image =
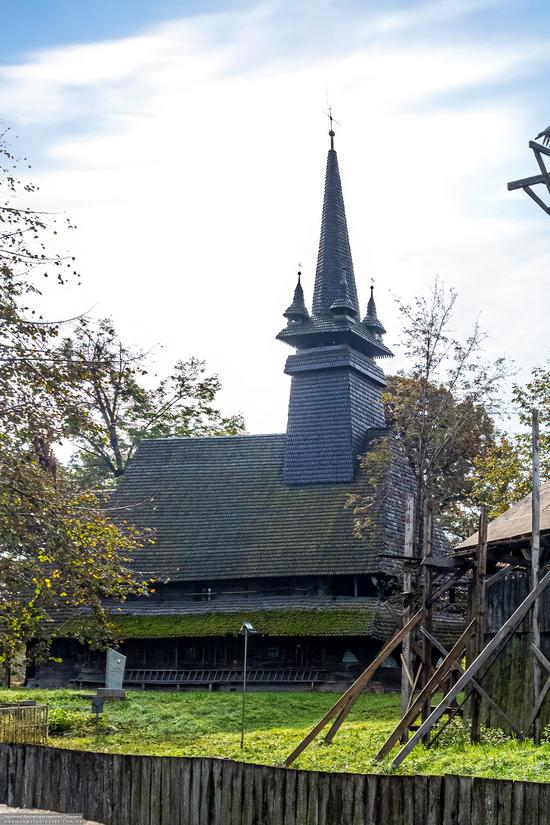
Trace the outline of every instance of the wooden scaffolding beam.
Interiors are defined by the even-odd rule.
[[[544,202],[540,196],[533,191],[532,186],[540,184],[544,184],[550,194],[550,175],[544,162],[543,155],[550,156],[550,152],[549,148],[535,141],[529,141],[529,147],[533,152],[541,174],[510,182],[506,185],[509,191],[513,191],[521,188],[546,214],[550,215],[550,207]]]
[[[382,747],[374,759],[381,761],[391,750],[396,743],[406,734],[421,712],[426,704],[430,705],[433,695],[452,671],[457,661],[461,657],[470,638],[474,632],[476,623],[475,618],[468,625],[450,651],[436,669]]]
[[[472,645],[471,656],[472,662],[480,654],[485,645],[486,617],[486,600],[485,596],[487,557],[487,543],[488,521],[486,508],[482,508],[480,515],[478,533],[478,542],[473,579],[472,606],[472,611],[471,615],[477,619],[476,630]],[[479,742],[481,726],[481,695],[476,691],[472,694],[470,707],[471,719],[470,738],[473,743]]]
[[[485,646],[481,652],[447,693],[439,704],[422,724],[393,760],[392,767],[398,767],[419,741],[420,741],[430,732],[449,706],[464,689],[471,684],[473,678],[492,658],[508,640],[528,613],[534,604],[550,583],[550,571],[548,571],[489,642]]]
[[[366,669],[317,724],[311,730],[284,762],[287,767],[292,763],[335,716],[348,713],[355,701],[374,674],[408,633],[422,621],[422,610],[419,610],[392,638],[384,647]]]
[[[539,580],[540,556],[540,460],[539,411],[535,408],[532,412],[532,527],[531,550],[531,588],[535,588]],[[541,734],[541,722],[539,714],[542,700],[539,705],[539,697],[541,693],[541,671],[539,659],[535,654],[533,658],[533,706],[536,711],[533,722],[533,737],[535,744],[540,744]],[[539,604],[538,600],[533,603],[531,618],[531,625],[533,645],[535,650],[540,650],[540,627]]]

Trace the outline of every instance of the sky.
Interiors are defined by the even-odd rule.
[[[249,432],[284,432],[290,379],[282,372],[290,349],[275,339],[292,296],[299,262],[307,302],[311,302],[320,225],[328,124],[324,113],[329,99],[338,122],[336,138],[356,279],[363,312],[373,277],[378,311],[397,359],[382,364],[387,371],[403,366],[396,297],[409,301],[428,293],[435,276],[457,291],[456,334],[466,335],[478,318],[487,333],[487,356],[513,358],[519,380],[548,358],[550,219],[520,191],[508,193],[506,182],[538,173],[528,142],[549,123],[550,3],[528,0],[437,0],[433,2],[328,2],[184,2],[176,0],[30,0],[16,4],[0,0],[0,113],[16,152],[31,159],[31,178],[41,187],[30,205],[72,217],[78,228],[59,240],[76,256],[83,284],[45,294],[50,318],[72,317],[90,309],[95,316],[111,316],[125,340],[150,351],[160,376],[177,360],[198,355],[222,378],[221,404],[226,413],[243,412]]]

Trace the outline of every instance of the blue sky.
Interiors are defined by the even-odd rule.
[[[292,291],[298,260],[303,264],[306,297],[311,295],[318,237],[327,136],[324,112],[327,90],[342,126],[336,137],[360,298],[365,301],[370,276],[375,278],[380,314],[400,365],[395,294],[411,299],[427,290],[436,274],[459,292],[457,330],[466,332],[479,316],[488,333],[488,354],[515,358],[521,376],[548,356],[550,221],[521,193],[507,193],[506,181],[537,172],[527,141],[550,122],[550,3],[530,0],[437,0],[433,2],[185,2],[30,0],[16,4],[0,1],[0,112],[12,130],[18,152],[29,155],[40,190],[35,205],[72,215],[79,229],[65,240],[78,258],[83,287],[47,297],[54,312],[72,315],[91,306],[98,315],[111,314],[126,337],[147,348],[156,344],[159,370],[190,353],[204,357],[222,376],[226,410],[242,410],[252,432],[284,429],[289,382],[283,374],[285,347],[274,340]]]

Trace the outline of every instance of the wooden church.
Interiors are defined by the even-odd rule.
[[[116,493],[116,506],[130,509],[134,523],[154,530],[155,543],[142,550],[133,562],[140,575],[157,581],[153,595],[110,607],[127,658],[126,686],[181,688],[196,685],[230,689],[242,680],[242,624],[248,621],[257,632],[250,638],[249,685],[335,689],[368,664],[400,620],[400,605],[393,609],[387,598],[400,591],[401,555],[403,551],[404,502],[414,483],[406,460],[397,450],[389,474],[389,485],[375,512],[372,529],[359,539],[354,533],[354,516],[345,504],[350,493],[363,493],[368,482],[358,460],[384,432],[384,373],[378,361],[393,355],[383,341],[385,330],[378,317],[372,290],[364,315],[359,306],[333,129],[326,168],[320,239],[311,312],[306,305],[300,277],[284,317],[287,323],[276,338],[293,349],[284,368],[291,379],[287,431],[282,434],[143,440]],[[41,668],[32,684],[101,683],[101,657],[68,639],[57,639],[54,652],[64,663]],[[400,672],[395,660],[379,672],[379,685],[399,686]]]

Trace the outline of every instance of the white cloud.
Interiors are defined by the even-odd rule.
[[[281,430],[285,426],[288,380],[281,371],[287,352],[274,338],[293,290],[297,260],[304,264],[306,292],[312,294],[327,139],[320,115],[327,84],[344,126],[336,135],[358,285],[364,301],[369,276],[376,277],[378,304],[392,346],[398,321],[387,290],[410,297],[424,290],[436,273],[462,293],[459,324],[466,326],[480,313],[490,333],[491,352],[510,354],[526,365],[546,357],[543,334],[549,306],[542,284],[548,262],[547,222],[505,192],[505,180],[530,174],[523,151],[528,105],[512,93],[489,94],[493,85],[515,80],[546,59],[546,47],[532,42],[526,50],[513,41],[489,49],[484,42],[424,42],[421,27],[437,18],[459,16],[481,4],[449,2],[415,8],[410,14],[347,18],[332,12],[339,36],[328,55],[319,29],[302,51],[295,48],[297,29],[307,29],[307,17],[294,22],[293,37],[284,38],[290,24],[267,4],[247,13],[215,15],[165,24],[133,38],[57,49],[37,54],[25,64],[1,68],[0,106],[8,119],[43,137],[45,159],[38,174],[43,204],[70,212],[80,229],[70,238],[84,276],[84,288],[57,297],[66,312],[96,304],[98,313],[111,313],[126,335],[145,346],[160,340],[165,345],[158,359],[165,364],[192,353],[202,356],[223,375],[226,410],[243,409],[251,431]]]

